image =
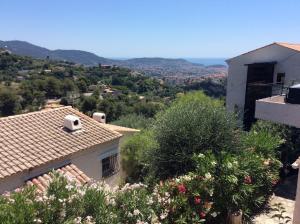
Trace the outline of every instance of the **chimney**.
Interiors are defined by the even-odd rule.
[[[105,113],[98,112],[94,112],[96,113],[93,113],[93,119],[101,123],[106,123],[106,117]]]
[[[82,127],[81,122],[79,118],[80,117],[78,117],[74,115],[67,115],[66,117],[65,115],[63,126],[69,130],[72,131],[80,130]]]

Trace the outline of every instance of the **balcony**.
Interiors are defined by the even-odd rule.
[[[283,95],[277,95],[275,96],[269,97],[257,100],[256,99],[255,117],[259,119],[266,120],[274,122],[288,125],[300,128],[300,104],[290,104],[285,102],[285,96]]]

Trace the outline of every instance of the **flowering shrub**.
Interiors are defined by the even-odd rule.
[[[50,184],[46,192],[42,193],[36,191],[35,187],[27,187],[20,191],[4,195],[0,197],[0,217],[1,223],[46,223],[57,224],[61,223],[70,224],[76,224],[109,223],[113,224],[122,223],[156,224],[161,223],[200,223],[205,222],[207,216],[211,216],[210,212],[212,196],[212,183],[210,178],[201,178],[192,174],[173,179],[157,185],[153,189],[149,189],[146,185],[140,184],[127,184],[121,188],[111,188],[102,182],[90,184],[86,186],[79,186],[57,173],[54,173],[54,179]]]
[[[154,200],[158,204],[160,204],[163,209],[161,214],[159,215],[159,219],[161,223],[202,223],[206,221],[207,216],[213,216],[210,213],[213,190],[211,187],[212,183],[211,184],[212,179],[208,178],[203,178],[193,174],[189,174],[175,179],[169,180],[156,186],[153,191],[152,195]]]
[[[274,186],[277,182],[279,178],[278,171],[281,163],[276,158],[272,157],[265,158],[265,157],[250,150],[246,149],[238,155],[225,152],[216,155],[211,152],[209,152],[195,156],[195,160],[197,161],[197,170],[195,173],[200,176],[210,176],[213,181],[211,182],[213,190],[213,204],[212,211],[216,213],[223,220],[230,213],[242,211],[244,214],[244,218],[248,218],[267,201],[272,192]]]
[[[244,135],[241,140],[242,150],[237,151],[225,150],[206,150],[193,156],[195,170],[191,173],[161,182],[151,187],[141,184],[127,184],[120,188],[112,189],[102,182],[94,183],[84,186],[77,186],[73,180],[68,180],[57,173],[53,173],[53,182],[49,184],[47,191],[41,194],[32,187],[24,188],[22,191],[0,196],[0,216],[1,224],[21,223],[78,224],[90,224],[94,223],[101,224],[124,224],[139,224],[200,223],[224,223],[228,214],[242,211],[245,217],[251,217],[254,211],[259,208],[266,202],[279,178],[278,171],[281,164],[276,158],[276,148],[280,143],[280,138],[274,137],[265,133],[257,133],[253,131]]]

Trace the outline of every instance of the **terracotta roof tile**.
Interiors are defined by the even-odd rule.
[[[277,45],[288,48],[293,50],[298,51],[300,52],[300,44],[292,43],[276,42],[273,43],[259,48],[258,48],[247,52],[235,57],[227,59],[226,61],[229,62],[234,59],[240,56],[245,55],[249,53],[257,51],[257,50],[265,48],[273,45]]]
[[[298,51],[300,51],[300,44],[288,43],[287,43],[278,42],[274,43],[284,47],[292,49]]]
[[[73,164],[68,164],[55,170],[60,173],[64,176],[67,177],[68,180],[72,180],[76,182],[77,184],[82,185],[83,185],[91,181],[92,180],[77,167]],[[40,191],[45,191],[49,185],[50,182],[52,181],[53,175],[50,171],[49,173],[43,174],[39,176],[35,177],[31,179],[26,182],[26,185],[32,186],[36,186],[39,192]]]
[[[99,123],[91,118],[70,107],[63,107],[55,109],[30,113],[8,117],[0,118],[0,179],[21,171],[39,166],[57,159],[67,156],[71,154],[111,140],[116,139],[123,135],[117,132],[104,127]],[[64,130],[63,125],[64,117],[69,114],[78,116],[82,124],[82,129],[76,133],[71,133]]]

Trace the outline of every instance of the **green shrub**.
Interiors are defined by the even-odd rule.
[[[193,176],[186,176],[157,185],[153,191],[145,185],[141,184],[127,184],[121,188],[111,188],[102,182],[94,183],[84,186],[76,186],[76,183],[68,181],[57,173],[54,173],[54,178],[46,192],[42,193],[37,193],[33,187],[23,189],[21,192],[12,193],[11,195],[0,196],[0,213],[1,223],[8,224],[14,223],[19,224],[43,223],[54,224],[79,224],[77,223],[90,224],[94,223],[101,224],[114,224],[125,223],[132,224],[141,223],[151,223],[155,224],[164,223],[197,223],[204,222],[209,211],[208,203],[209,193],[207,192],[208,182],[204,181],[198,185],[199,180]]]
[[[206,96],[201,92],[197,92],[183,95],[165,111],[159,114],[154,126],[155,138],[160,146],[153,151],[149,159],[154,175],[161,179],[165,179],[177,175],[181,175],[194,169],[192,154],[197,153],[204,152],[208,150],[218,150],[235,151],[237,143],[236,135],[237,127],[237,123],[234,117],[226,112],[222,102],[218,100],[214,100]]]
[[[121,147],[122,165],[123,169],[127,175],[127,182],[136,182],[143,181],[145,176],[149,172],[149,168],[147,158],[147,154],[157,148],[157,144],[153,136],[153,131],[145,130],[140,133],[138,133],[129,138],[125,140]]]
[[[150,127],[153,122],[153,119],[151,118],[147,118],[141,115],[131,114],[127,114],[129,115],[122,116],[116,121],[112,122],[112,124],[113,124],[126,127],[138,129],[145,129],[148,127]]]
[[[229,212],[243,211],[245,218],[250,218],[256,212],[261,209],[268,200],[273,191],[274,187],[279,179],[279,170],[281,163],[278,159],[278,149],[282,142],[281,138],[277,135],[272,135],[263,130],[257,132],[253,131],[243,133],[240,149],[238,153],[222,150],[218,154],[212,151],[204,153],[194,157],[197,165],[196,175],[206,176],[208,172],[212,176],[214,189],[214,204],[213,208],[223,220]]]
[[[265,131],[266,132],[270,135],[277,136],[279,136],[283,141],[278,151],[280,152],[280,157],[284,167],[288,167],[299,157],[300,153],[300,129],[281,124],[280,124],[275,123],[267,121],[259,120],[253,125],[252,130],[257,132],[261,131]]]

